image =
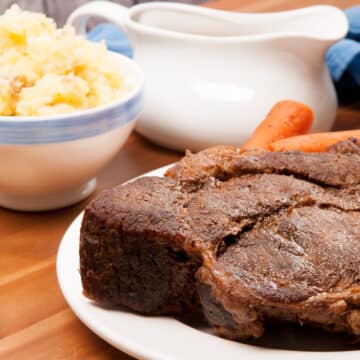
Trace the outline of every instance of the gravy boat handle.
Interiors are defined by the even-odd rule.
[[[119,4],[113,3],[109,1],[92,1],[81,6],[72,12],[68,18],[66,23],[73,26],[78,34],[85,36],[87,32],[86,30],[87,24],[90,18],[95,17],[101,17],[117,25],[126,31],[125,22],[124,21],[128,14],[129,9],[126,7]]]

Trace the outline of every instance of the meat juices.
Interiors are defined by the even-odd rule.
[[[360,154],[356,141],[334,147],[327,153],[316,154],[255,152],[243,154],[233,147],[215,147],[194,155],[189,154],[171,169],[165,178],[148,177],[105,191],[87,207],[81,230],[80,255],[80,269],[85,295],[100,303],[125,306],[140,313],[153,314],[181,314],[187,312],[202,312],[217,333],[228,338],[241,339],[261,336],[267,323],[274,320],[306,323],[328,330],[360,335]]]

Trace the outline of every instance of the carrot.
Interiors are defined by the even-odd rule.
[[[311,128],[313,121],[313,112],[309,107],[301,103],[290,100],[286,100],[278,102],[274,105],[266,117],[256,129],[252,135],[241,148],[242,150],[259,149],[264,149],[269,150],[269,144],[281,139],[293,136],[307,133]]]
[[[328,147],[340,141],[344,141],[351,137],[360,139],[360,130],[351,130],[347,131],[340,131],[332,132],[316,133],[310,134],[291,137],[274,142],[270,146],[271,151],[291,151],[314,152],[322,152],[326,151]]]

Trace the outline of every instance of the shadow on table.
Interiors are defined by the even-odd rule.
[[[316,352],[327,351],[331,352],[342,351],[360,350],[360,339],[357,340],[350,336],[345,334],[341,334],[329,333],[321,330],[293,324],[273,324],[266,327],[266,330],[263,337],[256,340],[244,341],[245,344],[268,348],[275,349],[299,351],[304,351],[308,352],[312,351]],[[204,320],[187,318],[183,318],[179,320],[191,327],[212,334],[211,330]]]

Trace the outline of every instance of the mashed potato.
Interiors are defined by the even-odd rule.
[[[58,30],[54,21],[43,14],[23,11],[18,6],[14,5],[0,17],[0,115],[11,115],[28,116],[66,113],[89,108],[104,104],[120,98],[130,90],[123,80],[116,61],[103,44],[89,42],[82,37],[75,35],[73,28],[67,27]]]

